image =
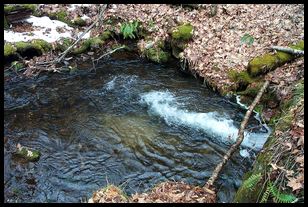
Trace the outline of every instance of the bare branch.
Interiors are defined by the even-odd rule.
[[[242,122],[238,133],[238,137],[235,144],[233,144],[224,156],[222,161],[217,165],[211,176],[205,185],[204,188],[213,189],[213,184],[216,180],[223,167],[231,157],[233,154],[238,148],[242,142],[244,138],[244,130],[248,122],[250,116],[253,110],[259,101],[265,90],[268,86],[269,84],[269,80],[266,80],[262,87],[259,91],[253,102],[249,107]]]
[[[304,55],[304,51],[302,50],[293,49],[288,47],[272,46],[271,49],[284,52],[289,53],[295,55]]]
[[[98,18],[85,30],[71,46],[65,50],[61,56],[62,57],[57,58],[55,61],[56,63],[60,63],[62,60],[71,49],[80,41],[82,37],[92,29],[103,16],[105,10],[107,6],[107,4],[103,4],[105,5],[100,5],[100,13]]]

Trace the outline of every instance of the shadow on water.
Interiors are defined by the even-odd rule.
[[[59,74],[43,75],[36,79],[14,80],[5,83],[4,102],[5,113],[4,122],[4,135],[7,140],[4,147],[4,188],[5,202],[77,202],[90,197],[93,192],[109,183],[121,185],[128,194],[148,190],[159,182],[167,180],[183,180],[191,184],[203,185],[233,140],[225,135],[236,131],[245,112],[238,105],[212,92],[191,77],[181,73],[176,64],[160,65],[154,64],[135,57],[123,58],[115,57],[99,65],[96,71],[88,72],[82,69],[73,75]],[[243,174],[251,164],[255,152],[249,149],[250,158],[241,157],[238,153],[227,165],[217,183],[219,191],[218,196],[219,202],[230,202],[241,181]],[[27,162],[13,156],[16,143],[39,150],[42,155],[38,162]],[[259,125],[258,120],[251,118],[250,126]],[[263,144],[266,138],[262,133],[255,132],[261,134],[258,138]],[[243,148],[252,146],[248,143]]]

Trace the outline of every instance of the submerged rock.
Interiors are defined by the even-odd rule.
[[[31,162],[37,161],[39,160],[41,153],[37,150],[31,149],[27,147],[22,146],[19,144],[18,143],[17,148],[16,155],[21,157],[29,161],[33,161]]]

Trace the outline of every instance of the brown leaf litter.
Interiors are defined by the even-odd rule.
[[[91,203],[120,202],[139,203],[212,203],[216,202],[216,195],[214,191],[210,189],[205,189],[198,186],[192,186],[185,183],[181,181],[181,182],[166,181],[159,184],[155,187],[149,192],[143,193],[137,193],[129,197],[124,196],[122,191],[117,187],[113,186],[102,189],[94,193],[92,197],[89,201]]]

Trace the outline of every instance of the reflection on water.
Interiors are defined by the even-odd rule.
[[[4,162],[5,202],[79,202],[90,196],[94,191],[108,183],[120,184],[128,194],[148,190],[159,182],[166,180],[183,180],[191,184],[203,185],[227,149],[233,138],[227,136],[236,133],[245,112],[236,104],[213,93],[201,85],[194,79],[180,73],[175,65],[162,66],[146,62],[142,60],[111,59],[94,72],[81,71],[72,76],[63,74],[43,75],[37,79],[17,80],[5,84],[4,103],[5,112],[4,125],[4,135],[8,141],[4,145]],[[219,201],[231,201],[244,173],[253,161],[238,154],[227,165],[217,183],[219,191]],[[29,163],[12,156],[17,143],[40,150],[42,155],[38,162]],[[261,133],[256,130],[246,138],[254,137],[254,143],[246,142],[241,146],[259,148],[264,142],[268,133]],[[250,118],[249,127],[259,125],[258,119]],[[254,151],[248,148],[246,150],[252,159]]]

